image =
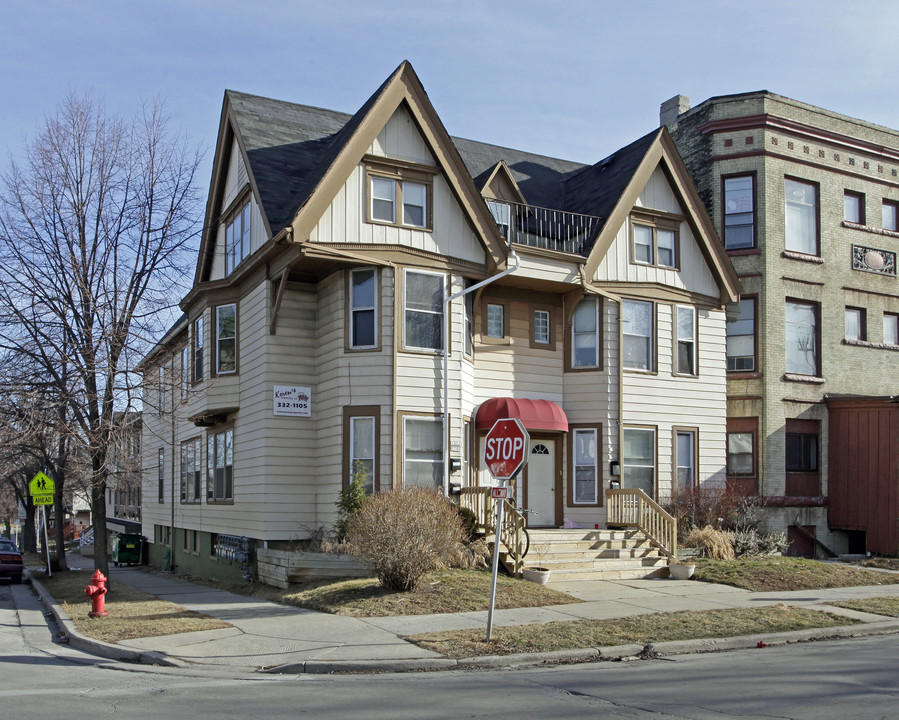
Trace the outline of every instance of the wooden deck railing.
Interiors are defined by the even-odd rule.
[[[672,560],[677,560],[677,520],[640,489],[607,489],[606,493],[607,505],[607,525],[634,527],[646,534],[650,541]]]
[[[507,549],[508,559],[505,563],[507,569],[517,577],[521,577],[524,561],[525,549],[525,533],[526,521],[523,515],[507,500],[501,500],[504,504],[502,527],[499,534],[499,543]],[[461,489],[460,506],[470,509],[476,515],[479,528],[487,535],[496,534],[496,501],[490,496],[490,487],[471,487]]]

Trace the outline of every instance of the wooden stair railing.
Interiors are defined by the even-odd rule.
[[[504,562],[507,569],[516,577],[521,577],[526,551],[525,543],[526,531],[526,519],[508,500],[500,500],[504,503],[502,528],[498,534],[500,544],[507,550],[507,558]],[[461,489],[459,506],[470,509],[476,516],[479,528],[487,535],[496,534],[495,522],[496,518],[496,501],[490,495],[491,487],[470,487]]]
[[[607,489],[606,493],[607,507],[607,526],[617,526],[634,527],[646,535],[652,544],[658,548],[662,553],[673,560],[677,559],[677,520],[640,489]]]

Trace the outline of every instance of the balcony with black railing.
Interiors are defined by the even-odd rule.
[[[492,200],[487,200],[487,204],[503,236],[507,241],[532,247],[586,256],[601,224],[600,217],[523,204]]]

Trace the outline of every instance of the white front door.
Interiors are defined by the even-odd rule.
[[[557,525],[556,514],[556,440],[532,439],[528,462],[525,468],[525,484],[524,503],[529,527],[553,527]]]

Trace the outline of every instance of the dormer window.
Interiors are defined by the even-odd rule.
[[[225,275],[230,275],[235,269],[250,253],[250,204],[248,199],[233,213],[226,225],[225,234]]]
[[[672,217],[642,214],[632,218],[631,251],[631,257],[633,263],[674,269],[678,267],[678,221]]]

